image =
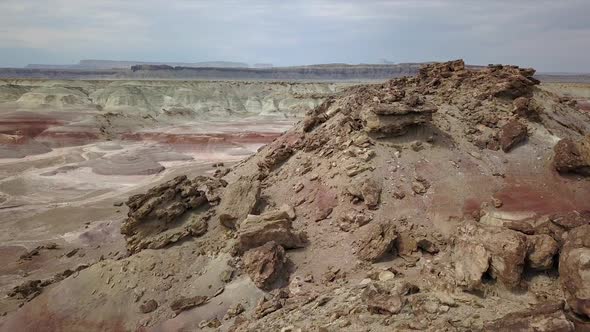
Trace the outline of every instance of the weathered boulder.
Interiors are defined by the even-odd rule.
[[[284,270],[287,260],[284,248],[280,245],[273,241],[270,241],[261,246],[249,250],[244,254],[243,259],[245,270],[256,286],[262,289],[268,289],[284,274]]]
[[[399,313],[403,307],[404,301],[402,295],[376,286],[377,285],[371,285],[363,291],[361,297],[363,302],[367,307],[368,311],[374,314],[388,314],[390,315]]]
[[[527,118],[533,121],[540,121],[540,114],[543,110],[543,106],[534,99],[526,97],[517,97],[513,102],[513,113],[521,117]]]
[[[395,241],[397,237],[396,228],[393,223],[372,223],[360,228],[357,232],[358,239],[357,244],[358,248],[356,254],[358,258],[371,262],[375,262],[383,258],[387,253],[391,252]]]
[[[566,229],[553,222],[547,218],[536,226],[535,227],[535,234],[545,234],[550,236],[558,243],[560,247],[564,244],[567,233]]]
[[[551,236],[544,234],[532,235],[527,236],[527,264],[534,269],[545,270],[552,268],[554,263],[553,259],[559,250],[559,245]]]
[[[568,231],[581,226],[590,224],[590,212],[586,211],[578,212],[580,211],[569,211],[567,212],[561,212],[550,215],[541,222],[535,227],[535,234],[546,234],[550,236],[558,243],[559,247],[562,247],[566,240]]]
[[[563,311],[563,303],[545,303],[528,310],[515,312],[509,314],[499,319],[489,323],[484,326],[484,331],[511,332],[572,332],[576,331],[573,323],[568,320]]]
[[[530,99],[526,97],[517,97],[513,102],[513,113],[520,115],[524,115],[527,113],[529,105]]]
[[[420,176],[419,176],[414,179],[416,180],[412,182],[411,187],[414,193],[419,195],[423,195],[427,192],[430,187],[430,183],[424,178]]]
[[[240,177],[238,180],[228,185],[223,195],[223,198],[218,209],[219,213],[219,222],[224,226],[231,229],[235,229],[239,227],[238,222],[245,219],[248,214],[252,213],[258,201],[260,193],[260,181],[252,177]]]
[[[559,267],[560,282],[564,291],[567,303],[573,312],[586,318],[590,318],[590,225],[584,225],[570,231],[560,254]]]
[[[187,220],[180,224],[175,224],[186,211],[201,208],[205,211],[210,207],[218,204],[220,193],[227,184],[224,180],[202,176],[198,176],[191,180],[184,176],[180,176],[148,190],[145,194],[132,195],[125,204],[129,207],[128,218],[122,223],[121,233],[125,235],[128,250],[133,253],[137,252],[145,248],[159,248],[190,235],[198,236],[203,234],[207,228],[206,221],[200,218],[195,218]],[[201,232],[194,232],[190,229],[197,229]]]
[[[567,212],[564,212],[552,214],[549,218],[550,221],[568,231],[581,226],[590,224],[590,211],[581,211],[583,212],[575,211],[571,211]]]
[[[553,165],[558,172],[565,173],[577,173],[586,176],[590,176],[590,136],[587,136],[578,141],[575,141],[569,138],[563,139],[561,140],[555,145],[554,150]]]
[[[525,234],[500,227],[479,225],[470,223],[459,228],[453,256],[457,280],[468,288],[476,287],[478,275],[481,270],[480,279],[484,272],[488,271],[492,277],[497,279],[509,287],[517,287],[520,282],[527,252],[527,243]],[[489,261],[489,267],[484,268],[486,261]]]
[[[379,205],[382,189],[381,184],[375,180],[370,178],[363,177],[353,181],[350,185],[346,187],[346,193],[348,194],[358,201],[358,200],[362,200],[369,209],[376,209]]]
[[[373,179],[369,179],[361,185],[361,191],[362,197],[365,203],[368,208],[373,209],[377,208],[379,203],[382,189],[381,184]]]
[[[455,269],[456,284],[467,290],[475,289],[481,285],[481,279],[484,273],[488,270],[490,263],[490,253],[480,244],[475,243],[471,241],[460,240],[454,244],[453,258]]]
[[[499,134],[499,139],[500,145],[503,151],[506,152],[510,151],[511,149],[519,143],[525,140],[527,136],[527,126],[514,119],[513,119],[501,127]]]
[[[295,216],[292,208],[284,206],[279,210],[266,212],[260,215],[248,215],[240,225],[238,235],[238,239],[240,250],[244,252],[250,249],[263,245],[269,241],[273,241],[287,249],[303,247],[307,240],[305,233],[297,231],[293,229],[291,220],[295,218]]]
[[[416,239],[412,233],[414,232],[407,230],[397,232],[397,237],[394,244],[396,250],[398,255],[402,257],[410,255],[418,250],[418,243]]]

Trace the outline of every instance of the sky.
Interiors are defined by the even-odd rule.
[[[233,61],[251,63],[271,63],[276,66],[328,63],[378,63],[384,59],[394,62],[412,62],[441,61],[460,58],[471,64],[505,63],[533,67],[542,72],[590,72],[590,0],[291,0],[0,0],[0,67],[22,67],[29,63],[58,64],[72,64],[81,59],[97,59],[178,62]]]

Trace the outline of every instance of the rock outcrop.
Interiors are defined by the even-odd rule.
[[[559,244],[551,236],[544,234],[540,234],[538,235],[533,235],[527,236],[527,243],[528,247],[527,256],[527,261],[529,266],[534,269],[543,270],[547,270],[552,268],[554,264],[554,258],[557,254],[559,250]]]
[[[424,101],[420,96],[416,95],[403,96],[403,91],[399,92],[394,91],[393,97],[382,100],[378,97],[375,97],[372,102],[361,114],[365,130],[370,133],[375,133],[387,136],[399,136],[405,134],[410,126],[424,125],[432,120],[432,113],[437,111],[436,106],[429,102]]]
[[[490,275],[510,287],[515,287],[519,285],[525,262],[527,251],[527,240],[524,234],[499,227],[487,226],[481,226],[474,224],[469,224],[459,228],[454,252],[456,273],[458,281],[470,288],[476,287],[484,272],[489,271]]]
[[[590,176],[590,136],[586,136],[580,140],[575,140],[567,138],[561,140],[554,146],[554,155],[553,164],[556,170],[563,173],[577,173],[586,176]]]
[[[292,221],[295,217],[293,209],[287,206],[285,206],[278,210],[266,212],[260,215],[248,215],[240,225],[238,236],[239,247],[242,252],[265,244],[270,241],[272,241],[286,249],[300,248],[305,246],[306,240],[306,236],[304,232],[293,230]]]
[[[129,208],[128,217],[121,226],[121,233],[125,235],[128,250],[134,253],[146,248],[157,249],[179,240],[187,236],[201,236],[207,231],[207,220],[210,216],[207,212],[209,207],[217,205],[220,200],[220,192],[228,184],[223,180],[200,176],[190,179],[185,176],[179,176],[151,189],[144,194],[135,195],[130,197],[126,204]],[[180,222],[178,220],[186,211],[200,209],[201,213]]]
[[[560,255],[559,268],[560,281],[563,287],[567,302],[572,311],[586,319],[590,319],[590,225],[584,225],[570,231]]]

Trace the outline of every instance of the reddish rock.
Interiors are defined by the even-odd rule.
[[[519,220],[515,221],[509,221],[504,223],[504,227],[516,231],[529,235],[530,235],[534,234],[535,230],[531,224],[525,221],[522,221]]]
[[[554,147],[554,152],[553,165],[558,172],[565,173],[577,173],[586,176],[590,176],[590,136],[587,136],[577,142],[569,138],[560,140]]]
[[[331,214],[333,210],[338,204],[337,197],[336,193],[331,190],[325,186],[321,185],[318,190],[315,197],[316,213],[314,219],[318,221],[326,219]]]
[[[582,212],[574,211],[567,212],[557,213],[550,216],[549,219],[551,222],[565,229],[565,230],[569,230],[585,225],[590,224],[590,211],[584,211]]]
[[[554,223],[548,219],[535,227],[535,234],[545,234],[550,236],[558,243],[560,247],[564,244],[567,233],[566,229]]]
[[[284,274],[284,270],[287,260],[284,248],[273,241],[270,241],[263,245],[250,250],[245,253],[243,258],[245,270],[256,286],[262,289],[268,289]]]
[[[525,140],[527,136],[527,127],[523,124],[514,119],[503,126],[500,130],[499,135],[499,139],[500,145],[503,151],[506,152],[510,151],[511,149],[519,143]]]
[[[530,99],[525,97],[518,97],[520,98],[516,98],[513,102],[513,111],[515,114],[522,115],[526,114],[529,105]]]

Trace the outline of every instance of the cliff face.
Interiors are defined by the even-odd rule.
[[[182,81],[178,80],[161,81],[143,80],[86,81],[13,79],[0,81],[0,133],[29,139],[25,142],[0,147],[0,156],[22,157],[31,154],[47,152],[36,147],[41,140],[51,146],[67,146],[87,144],[104,138],[136,140],[149,139],[165,142],[179,140],[197,143],[204,140],[202,133],[166,134],[158,132],[157,128],[180,125],[185,127],[189,123],[252,118],[282,120],[290,123],[318,105],[326,98],[345,87],[347,84],[321,83],[239,82]],[[137,134],[140,129],[155,129],[156,132]],[[188,126],[195,130],[200,125]],[[24,149],[25,145],[36,148]]]

